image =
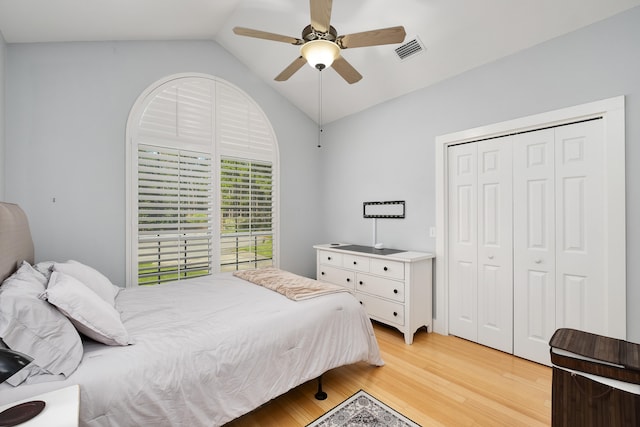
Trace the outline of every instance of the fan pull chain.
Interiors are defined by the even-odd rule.
[[[321,136],[323,131],[322,122],[323,118],[322,113],[322,69],[318,67],[319,77],[319,82],[318,86],[319,90],[318,99],[318,137],[317,148],[321,148]]]

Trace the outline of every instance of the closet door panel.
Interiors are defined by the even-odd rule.
[[[580,329],[599,334],[609,335],[608,315],[605,302],[609,293],[602,266],[604,262],[606,243],[604,236],[605,223],[604,162],[605,156],[603,126],[602,120],[595,120],[556,128],[556,186],[557,198],[556,211],[557,233],[556,249],[557,265],[556,279],[557,285],[557,304],[556,308],[557,326]]]
[[[449,265],[449,317],[450,333],[477,342],[477,165],[476,144],[464,144],[448,148],[449,216]]]
[[[548,365],[550,363],[548,342],[556,328],[555,241],[555,138],[553,129],[515,135],[513,145],[513,182],[514,198],[513,202],[514,228],[514,354]]]
[[[512,353],[513,319],[512,242],[512,163],[511,142],[509,137],[477,142],[478,172],[478,292],[478,342],[485,345],[507,352]]]
[[[526,291],[528,300],[526,326],[527,326],[526,337],[538,344],[546,342],[546,337],[552,329],[549,324],[548,319],[555,317],[554,308],[553,304],[549,304],[549,289],[553,289],[553,282],[554,278],[549,276],[546,272],[534,271],[530,270],[528,274]]]

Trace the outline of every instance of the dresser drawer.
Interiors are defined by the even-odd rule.
[[[404,325],[404,305],[402,304],[380,299],[372,296],[357,292],[356,293],[356,297],[364,307],[369,316],[382,322],[402,326]]]
[[[343,267],[351,269],[358,271],[365,272],[370,272],[370,258],[366,257],[353,255],[349,254],[343,254]]]
[[[356,291],[366,293],[400,302],[404,302],[405,288],[404,282],[389,279],[362,273],[358,273],[356,276]]]
[[[321,281],[335,284],[343,286],[353,290],[355,281],[355,273],[351,271],[333,267],[331,266],[321,265],[320,269],[317,273],[317,280]]]
[[[324,265],[342,266],[343,260],[343,254],[333,252],[329,251],[319,251],[319,262]]]
[[[370,271],[371,273],[394,279],[404,279],[404,262],[383,260],[383,259],[372,258],[370,261]]]

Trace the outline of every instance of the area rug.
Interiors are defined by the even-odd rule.
[[[307,425],[307,427],[420,427],[419,425],[370,395],[364,391],[360,390],[340,404],[313,422]]]

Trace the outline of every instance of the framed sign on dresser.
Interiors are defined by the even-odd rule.
[[[373,247],[347,244],[315,244],[317,256],[316,280],[346,286],[362,304],[370,318],[393,327],[404,333],[405,344],[412,344],[414,333],[423,326],[430,330],[432,326],[432,260],[434,255],[430,253],[385,248],[377,249]]]

